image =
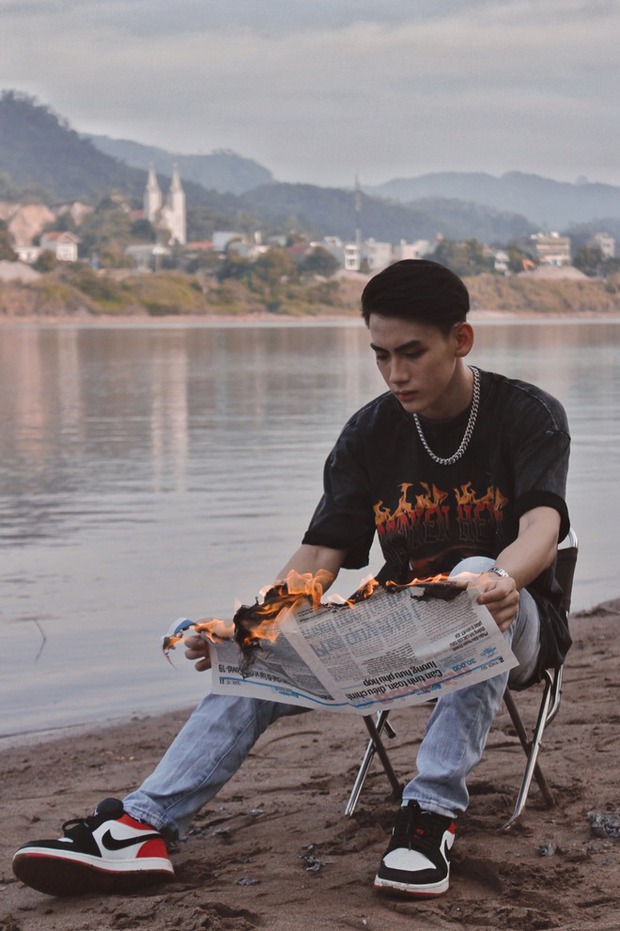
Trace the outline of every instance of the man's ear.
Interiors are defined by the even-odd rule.
[[[470,352],[474,343],[474,330],[470,323],[466,321],[456,324],[454,332],[456,341],[456,351],[458,357],[466,357]]]

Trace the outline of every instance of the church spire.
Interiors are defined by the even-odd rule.
[[[173,167],[170,188],[171,193],[175,192],[175,193],[183,190],[181,185],[178,167],[175,163]]]
[[[167,196],[166,206],[164,209],[166,223],[171,235],[171,241],[181,245],[186,244],[186,209],[185,194],[181,184],[178,168],[176,163],[173,168],[170,186]]]
[[[144,217],[155,225],[163,203],[162,193],[157,180],[154,165],[150,164],[147,181],[144,193]]]

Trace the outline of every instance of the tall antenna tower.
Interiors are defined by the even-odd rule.
[[[355,180],[355,193],[354,197],[355,207],[355,239],[358,262],[361,267],[362,255],[362,242],[361,219],[362,194],[359,177],[356,173]]]

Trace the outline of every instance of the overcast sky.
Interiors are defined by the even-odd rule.
[[[268,167],[278,180],[350,187],[357,173],[365,184],[441,170],[503,172],[517,169],[571,182],[582,176],[620,185],[619,133],[620,73],[620,0],[212,0],[1,0],[0,89],[13,88],[33,94],[81,132],[101,133],[192,154],[227,147]]]

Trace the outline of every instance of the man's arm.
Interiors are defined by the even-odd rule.
[[[552,563],[556,555],[560,525],[560,514],[553,508],[544,506],[535,508],[525,513],[519,521],[519,531],[516,540],[503,550],[496,559],[496,565],[508,572],[508,578],[486,573],[472,584],[483,585],[483,590],[477,602],[485,605],[502,631],[506,630],[513,622],[517,614],[520,590],[531,582]]]
[[[347,551],[306,544],[302,544],[285,565],[276,578],[284,581],[291,569],[301,574],[310,573],[314,576],[321,570],[326,570],[332,575],[334,580],[343,564]],[[209,656],[208,645],[200,636],[187,637],[185,654],[186,658],[197,661],[194,666],[199,672],[209,669],[211,665]]]
[[[342,567],[347,551],[328,547],[306,544],[302,544],[289,560],[277,576],[281,580],[285,580],[289,572],[293,570],[301,574],[309,573],[314,576],[321,570],[327,570],[333,577],[333,581]]]

